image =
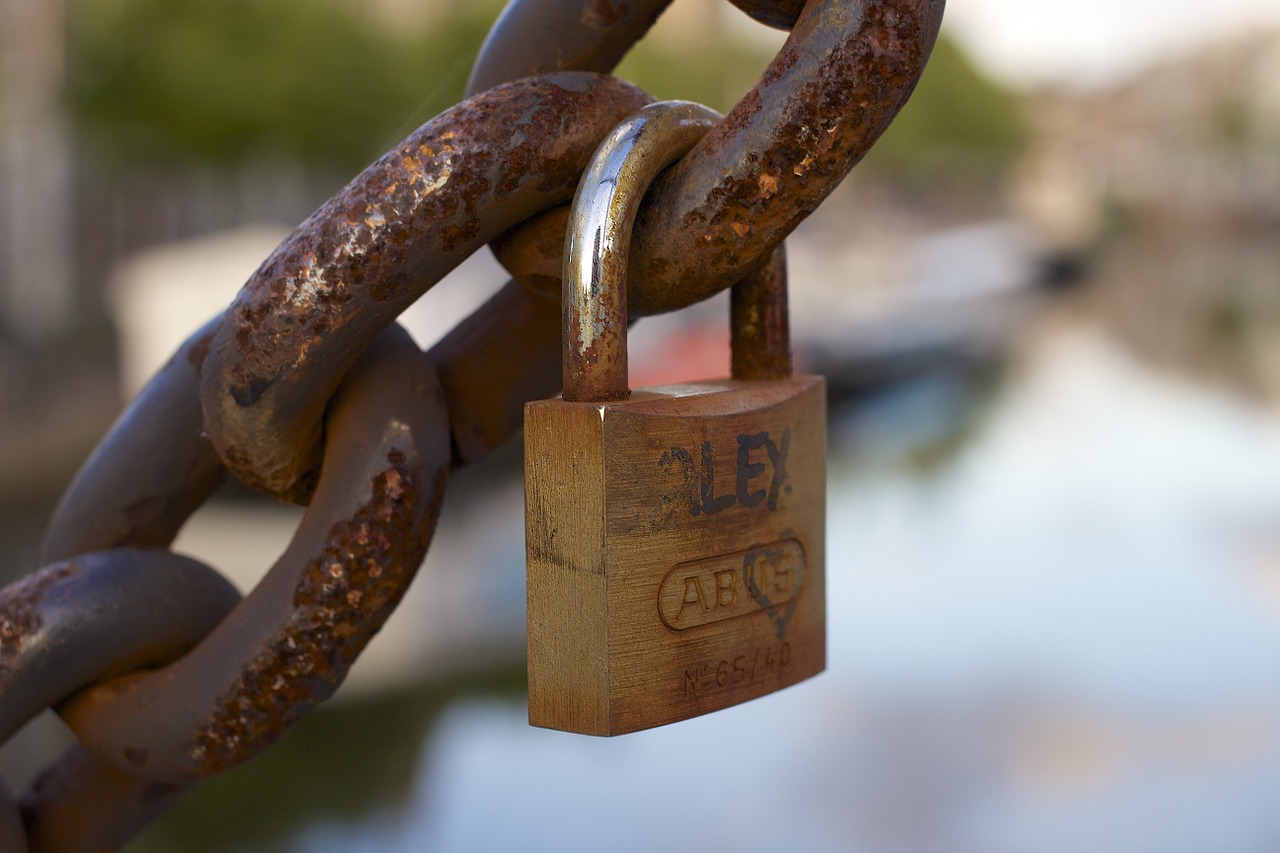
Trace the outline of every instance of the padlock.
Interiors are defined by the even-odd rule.
[[[561,398],[531,402],[525,408],[525,458],[529,719],[533,725],[593,735],[617,735],[674,722],[756,698],[815,675],[825,667],[825,381],[819,376],[791,375],[784,268],[780,260],[734,287],[731,304],[733,378],[628,391],[626,343],[626,266],[632,223],[643,192],[659,171],[689,150],[717,119],[717,114],[696,104],[668,102],[645,107],[601,144],[576,194],[566,238],[564,289],[564,390]]]

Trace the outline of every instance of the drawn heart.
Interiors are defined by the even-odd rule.
[[[750,549],[743,557],[743,571],[746,588],[758,605],[773,622],[778,640],[785,640],[786,629],[795,611],[804,579],[804,564],[803,551],[793,538],[779,543],[775,546]],[[764,562],[773,569],[772,579],[775,587],[780,573],[785,574],[790,581],[786,589],[779,591],[791,593],[784,605],[775,605],[758,580],[757,564]]]

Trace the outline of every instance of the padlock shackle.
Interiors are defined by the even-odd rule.
[[[731,348],[731,377],[736,380],[783,380],[792,376],[793,368],[790,345],[786,257],[784,244],[780,243],[765,263],[732,285],[730,302]]]
[[[633,225],[642,198],[659,173],[691,150],[722,117],[706,106],[684,101],[665,101],[646,106],[620,124],[598,147],[576,191],[565,239],[563,287],[563,400],[605,402],[625,399],[630,395],[627,347],[627,265]],[[731,314],[734,378],[781,379],[791,373],[786,318],[785,266],[780,246],[769,263],[734,286]]]

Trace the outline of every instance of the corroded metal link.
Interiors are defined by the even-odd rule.
[[[87,554],[50,565],[0,590],[0,743],[5,741],[32,717],[91,684],[140,668],[168,664],[202,640],[240,600],[239,592],[219,574],[200,562],[168,552],[119,549]]]
[[[60,708],[71,722],[93,717],[82,733],[101,754],[76,746],[22,798],[32,852],[115,849],[168,807],[192,777],[230,767],[264,747],[335,689],[353,660],[392,611],[425,552],[442,498],[448,461],[448,430],[433,367],[402,329],[384,331],[340,387],[329,420],[328,463],[313,504],[291,546],[252,595],[234,610],[213,637],[176,666],[108,681]],[[149,470],[146,455],[127,467],[88,463],[65,501],[95,533],[77,540],[68,524],[50,542],[50,551],[73,548],[102,536],[168,540],[198,502],[169,492],[192,487],[189,479]],[[194,335],[122,418],[107,443],[114,447],[137,447],[136,428],[159,448],[178,443],[156,458],[207,461],[212,449],[185,417],[156,423],[156,412],[198,412],[197,354],[213,324]],[[202,594],[204,608],[228,609],[235,591],[173,576],[145,594],[153,598],[167,585],[185,587],[180,594]],[[116,528],[139,491],[133,480],[145,481],[148,502],[187,510],[146,515],[147,524]],[[185,561],[165,553],[142,552],[141,560]],[[49,588],[39,573],[26,581],[27,588]],[[212,627],[204,617],[186,628],[199,633]],[[95,500],[109,523],[92,519]],[[132,663],[164,662],[155,652]],[[57,629],[77,633],[76,621]],[[99,554],[71,564],[105,560]],[[68,653],[84,669],[75,648]],[[109,594],[128,597],[127,587]]]
[[[137,668],[169,663],[203,639],[240,600],[240,594],[215,571],[194,560],[164,551],[120,549],[83,555],[54,563],[0,591],[0,742],[43,708],[58,704],[87,685]],[[7,822],[12,805],[0,798],[0,851],[19,850],[93,853],[120,845],[167,807],[178,790],[126,775],[91,757],[77,744],[23,798],[25,821],[32,834],[28,840],[19,821],[20,846]]]
[[[423,557],[439,512],[450,458],[448,423],[434,369],[399,326],[384,331],[363,353],[335,394],[327,417],[324,461],[315,494],[290,546],[255,589],[190,654],[162,669],[130,674],[85,691],[61,709],[64,719],[91,750],[129,775],[169,784],[179,784],[233,767],[267,746],[337,688],[353,661],[399,601]]]
[[[73,744],[22,796],[21,813],[28,830],[29,853],[98,853],[119,848],[172,806],[187,786],[150,782],[125,773],[93,754],[81,744]]]
[[[602,75],[568,72],[515,82],[474,96],[433,119],[373,165],[310,217],[270,257],[243,288],[212,343],[204,369],[202,394],[207,430],[221,457],[239,478],[274,495],[295,500],[309,491],[319,459],[320,419],[332,391],[367,344],[406,307],[477,248],[538,211],[568,200],[589,155],[609,128],[651,99],[635,87]]]
[[[422,558],[438,515],[448,468],[481,457],[516,429],[523,400],[548,395],[559,383],[559,305],[537,292],[561,281],[564,218],[556,213],[506,234],[507,264],[521,276],[432,350],[440,374],[400,329],[385,330],[399,312],[478,247],[568,198],[597,140],[649,98],[611,78],[568,72],[494,88],[441,115],[375,164],[301,226],[254,275],[228,313],[193,336],[126,413],[78,476],[56,513],[44,548],[47,561],[122,545],[165,546],[225,474],[222,459],[249,484],[310,506],[290,547],[258,586],[187,656],[158,670],[131,669],[160,663],[216,621],[209,614],[184,625],[192,633],[148,652],[70,652],[77,664],[66,669],[52,650],[31,671],[79,680],[130,669],[63,702],[60,710],[82,740],[22,800],[30,850],[89,851],[123,844],[194,779],[235,766],[273,741],[338,686],[352,662],[395,607]],[[944,0],[808,0],[736,0],[751,17],[794,31],[758,85],[684,160],[661,177],[641,208],[630,265],[633,316],[684,306],[751,274],[734,290],[735,377],[764,378],[778,371],[776,360],[740,360],[737,352],[786,353],[784,300],[751,307],[749,293],[786,276],[779,243],[863,155],[911,92],[935,39]],[[491,35],[470,82],[474,90],[547,70],[609,70],[671,0],[517,0]],[[93,637],[45,606],[68,578],[49,568],[18,589],[84,645]],[[60,700],[44,676],[16,675],[0,661],[0,692],[23,705]],[[19,849],[12,799],[0,790],[0,843]],[[231,606],[235,593],[222,587],[205,595],[211,613]],[[0,734],[18,718],[0,699]],[[200,596],[179,570],[164,579]],[[12,632],[19,620],[0,614],[0,630]],[[525,46],[517,53],[503,49],[518,32]],[[103,557],[93,555],[61,564],[83,566]]]
[[[647,284],[633,291],[631,305],[640,314],[682,306],[720,290],[760,264],[785,237],[828,196],[881,135],[912,92],[924,68],[941,23],[944,0],[809,0],[786,42],[757,84],[687,156],[659,179],[639,214],[630,271],[633,279]]]
[[[672,0],[560,0],[556,2],[513,0],[504,9],[486,37],[465,90],[470,95],[525,76],[567,70],[610,72],[633,45],[645,35]],[[791,29],[800,13],[805,0],[729,0],[755,20],[776,28]]]
[[[514,0],[506,6],[486,37],[468,82],[466,93],[472,95],[526,76],[569,70],[609,73],[634,44],[646,33],[672,0],[560,0],[556,2],[530,2]]]
[[[223,476],[223,469],[202,430],[198,391],[199,367],[216,319],[191,336],[124,414],[75,479],[59,507],[46,538],[46,555],[65,558],[84,550],[123,543],[168,544],[189,515]],[[31,851],[94,851],[119,846],[167,808],[184,786],[149,781],[125,772],[77,746],[41,777],[35,788],[24,795],[23,804],[28,826],[32,826]],[[429,368],[414,355],[402,368],[429,378]],[[444,439],[438,436],[434,451],[443,456]],[[169,559],[171,555],[156,555],[155,559]],[[439,399],[431,401],[438,413]]]
[[[703,191],[710,204],[696,205],[682,227],[666,235],[654,232],[652,221],[639,225],[631,263],[630,309],[632,317],[670,306],[671,293],[681,306],[729,285],[762,259],[804,215],[821,201],[873,143],[913,89],[932,48],[943,13],[943,0],[868,0],[858,3],[811,0],[808,12],[758,85],[681,164],[668,170],[643,203],[641,211],[668,210],[663,222],[681,224],[664,198],[678,190],[675,173],[696,157],[706,180],[735,175],[753,210],[779,210],[760,220],[759,231],[736,198],[742,193],[715,186]],[[504,302],[519,305],[530,325],[519,326],[488,316],[493,306],[486,305],[462,323],[431,353],[443,376],[460,463],[475,461],[512,435],[520,425],[520,402],[554,393],[560,349],[552,341],[557,329],[531,325],[558,322],[538,301],[559,301],[568,205],[543,213],[494,241],[498,261],[535,296],[525,299],[504,289]],[[575,60],[601,70],[625,53],[624,41],[641,37],[659,6],[644,6],[638,17],[610,17],[592,13],[590,0],[563,4],[545,0],[514,0],[482,50],[471,79],[472,90],[544,69],[568,67]],[[468,360],[502,351],[515,336],[523,356],[503,365],[500,376],[520,389],[468,381],[485,375],[469,367]],[[571,49],[549,39],[520,40],[517,23],[546,19],[574,35]],[[784,120],[771,125],[814,145],[812,156],[804,145],[781,145],[770,139],[767,111],[794,94],[803,97],[799,110],[783,104]],[[750,173],[768,164],[746,143],[727,149],[724,134],[740,127],[772,155],[771,168]],[[597,21],[610,48],[594,51],[576,41],[591,36],[572,21]],[[786,18],[796,3],[747,0],[739,5]],[[735,370],[768,372],[771,356],[753,366],[735,362]],[[753,345],[734,350],[750,360]],[[658,259],[646,269],[639,260],[647,255]],[[712,225],[728,217],[727,230]]]
[[[935,41],[944,6],[943,0],[808,0],[787,41],[758,82],[692,152],[661,176],[641,206],[630,263],[630,310],[634,316],[673,310],[722,290],[759,265],[793,228],[818,206],[871,147],[913,91]],[[532,274],[544,286],[560,278],[557,249],[562,243],[562,220],[549,215],[509,236],[499,260],[524,281]],[[512,76],[526,72],[510,56],[499,56],[487,47],[478,60],[476,77],[492,79],[489,64]],[[555,48],[534,43],[516,57],[532,68],[542,66]],[[534,8],[555,6],[555,0],[517,0]]]
[[[48,527],[39,562],[44,565],[86,553],[119,547],[164,548],[171,543],[183,523],[225,478],[226,471],[205,434],[199,396],[200,366],[218,322],[216,318],[191,335],[125,410],[82,467],[62,497]]]
[[[58,704],[89,684],[138,668],[169,663],[203,639],[240,600],[240,594],[215,571],[194,560],[165,551],[115,550],[83,555],[50,565],[0,591],[0,742],[44,708]],[[168,806],[179,790],[135,778],[103,764],[78,745],[43,775],[23,799],[25,822],[32,830],[29,839],[8,792],[0,791],[0,850],[94,853],[120,845]]]
[[[867,0],[850,8],[833,0],[811,0],[787,43],[758,85],[702,144],[662,179],[642,208],[637,245],[632,254],[630,308],[634,314],[668,310],[711,295],[758,266],[777,243],[822,200],[870,146],[910,92],[930,50],[941,16],[942,0]],[[396,312],[405,304],[387,295],[387,287],[372,288],[373,308],[358,316],[348,294],[363,274],[347,246],[379,250],[358,260],[382,264],[368,277],[402,286],[406,251],[387,251],[388,241],[357,227],[369,211],[331,203],[315,215],[250,282],[236,306],[235,321],[220,335],[212,359],[227,359],[233,371],[208,370],[203,395],[214,443],[239,476],[276,495],[295,499],[308,491],[317,443],[319,411],[326,393],[370,330],[369,316]],[[642,34],[661,4],[652,4],[618,19],[578,10],[579,19],[596,21],[609,50],[563,52],[553,39],[528,39],[529,51],[495,60],[506,40],[495,35],[486,45],[471,85],[484,86],[505,75],[525,74],[578,61],[600,68],[626,51],[616,33]],[[509,251],[547,266],[517,270],[523,282],[559,283],[563,228],[553,219],[549,227],[532,226],[508,239]],[[506,434],[505,424],[475,422],[455,414],[455,433]],[[507,10],[503,20],[518,21],[533,12],[555,10],[526,0]],[[338,247],[324,260],[317,232],[328,220],[339,233],[323,235]],[[437,271],[418,271],[422,277],[409,288],[413,298],[438,278]],[[469,324],[462,337],[476,343],[475,331],[493,325],[482,319]],[[292,271],[276,269],[281,258],[301,255]],[[483,413],[503,411],[511,406],[484,404]],[[543,364],[529,364],[528,371],[544,376]],[[305,308],[318,310],[320,319],[306,319]],[[486,240],[466,241],[465,252]],[[451,410],[461,401],[449,394]],[[447,376],[453,365],[441,362]]]

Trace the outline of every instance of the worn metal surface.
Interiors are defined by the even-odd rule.
[[[633,243],[632,223],[642,198],[657,174],[695,145],[720,118],[712,110],[683,101],[653,103],[629,118],[602,142],[583,176],[570,211],[565,241],[565,269],[562,300],[563,346],[563,399],[572,402],[608,402],[626,399],[630,393],[627,352],[628,249]],[[732,287],[730,320],[733,376],[737,379],[786,379],[791,373],[784,248],[779,246],[767,263]]]
[[[410,304],[472,252],[536,212],[568,200],[590,153],[607,130],[650,99],[640,90],[611,78],[576,71],[515,82],[474,96],[432,120],[355,179],[307,220],[281,245],[244,286],[213,341],[204,368],[202,395],[206,425],[214,447],[237,477],[278,497],[296,500],[310,491],[319,459],[320,418],[334,388],[372,338]]]
[[[643,37],[673,0],[511,0],[490,30],[476,60],[466,89],[468,96],[525,76],[565,70],[610,72],[633,45]],[[729,0],[752,18],[774,28],[791,29],[799,15],[805,0]]]
[[[466,90],[468,96],[526,76],[566,70],[576,70],[606,73],[612,70],[630,48],[646,33],[673,0],[536,0],[512,0],[504,9],[488,34],[475,62]]]
[[[563,396],[566,401],[614,401],[629,397],[627,349],[627,261],[636,209],[655,175],[694,146],[721,117],[711,109],[693,103],[674,101],[648,105],[620,124],[601,143],[583,175],[574,198],[565,243],[565,270],[562,295],[563,337]]]
[[[31,851],[99,851],[120,845],[167,808],[190,779],[229,767],[258,751],[334,690],[356,655],[393,609],[421,560],[438,514],[449,458],[447,421],[431,364],[399,327],[383,334],[340,387],[329,422],[331,466],[292,546],[255,593],[221,621],[240,596],[207,567],[167,552],[124,549],[68,559],[14,584],[0,598],[0,722],[7,733],[38,709],[58,702],[89,681],[138,669],[147,675],[109,681],[80,695],[61,709],[76,730],[81,708],[92,707],[93,722],[80,733],[97,752],[76,746],[22,797]],[[88,535],[50,536],[50,548],[68,550],[102,536],[151,540],[179,526],[198,501],[177,494],[192,481],[148,471],[145,457],[134,457],[134,469],[89,463],[63,503],[78,507]],[[198,410],[195,363],[208,327],[191,338],[134,405],[146,412]],[[136,469],[157,505],[189,507],[181,512],[146,515],[149,522],[120,530],[110,521],[125,519],[138,487],[129,472]],[[160,460],[203,458],[208,444],[198,432],[177,432]],[[129,424],[155,439],[151,423],[135,411],[123,416],[104,445],[137,449]],[[174,667],[153,670],[202,639],[217,624],[221,631]],[[216,694],[218,674],[229,688]]]
[[[944,6],[943,0],[808,0],[786,42],[756,85],[696,147],[659,179],[641,207],[631,259],[630,311],[635,315],[670,311],[722,290],[760,264],[791,230],[821,203],[876,141],[914,89],[935,41]],[[561,241],[552,217],[543,217],[539,223],[509,237],[502,260],[515,275],[539,277],[541,290],[561,275],[556,250]],[[505,58],[483,51],[477,67],[492,63],[514,77],[540,66],[555,50],[553,45],[531,44],[522,52]]]
[[[638,217],[631,267],[633,280],[646,282],[631,292],[631,309],[642,313],[669,310],[713,294],[754,268],[829,194],[878,139],[915,87],[934,43],[942,16],[943,0],[809,0],[787,40],[758,83],[694,149],[659,180]]]
[[[133,776],[177,784],[230,768],[260,751],[337,688],[352,662],[395,607],[421,562],[437,518],[450,460],[447,417],[432,366],[406,334],[398,326],[381,334],[357,362],[335,396],[326,423],[326,453],[315,495],[290,546],[259,584],[203,642],[181,660],[162,669],[125,676],[86,691],[60,710],[72,730],[97,754]]]
[[[552,394],[561,381],[561,286],[567,202],[599,138],[650,98],[627,84],[584,71],[609,71],[670,0],[515,0],[489,36],[470,82],[476,95],[424,126],[308,219],[260,268],[228,311],[193,335],[125,413],[80,472],[56,512],[43,549],[48,568],[0,594],[0,737],[40,703],[55,703],[82,740],[21,799],[25,828],[16,826],[13,799],[0,789],[0,846],[35,851],[96,851],[122,844],[197,778],[235,766],[270,743],[336,688],[353,660],[393,609],[420,563],[438,514],[448,469],[479,459],[518,430],[523,402]],[[731,0],[751,17],[794,30],[758,85],[676,165],[664,172],[640,205],[629,265],[628,305],[616,302],[619,332],[631,317],[687,305],[733,283],[734,378],[774,379],[790,373],[782,238],[831,190],[878,137],[913,88],[938,32],[943,0]],[[89,553],[122,547],[163,549],[228,471],[263,490],[310,506],[289,549],[243,601],[209,569],[162,552]],[[473,251],[499,237],[498,255],[517,278],[425,355],[392,323],[397,314]],[[132,635],[94,639],[131,609],[170,610],[162,620],[130,620]],[[129,587],[108,580],[111,571],[127,572]],[[499,86],[515,78],[550,70],[555,74]],[[116,675],[73,696],[77,685]],[[83,604],[101,593],[102,613]],[[194,643],[195,648],[175,663],[163,663]]]
[[[731,374],[734,379],[749,380],[780,380],[791,376],[793,368],[790,345],[786,259],[784,247],[780,244],[766,264],[750,273],[730,288]]]
[[[943,0],[866,0],[862,2],[810,1],[787,42],[757,85],[693,151],[663,175],[642,204],[630,266],[629,308],[632,317],[686,305],[724,288],[759,266],[796,224],[822,201],[876,140],[913,90],[935,41],[944,6]],[[567,205],[541,214],[494,241],[495,256],[535,296],[556,300],[562,287],[564,234],[569,215]],[[554,40],[532,39],[519,44],[514,30],[492,35],[478,58],[472,80],[489,85],[549,67],[568,67],[574,56],[587,55],[595,70],[610,52],[562,51]],[[447,395],[457,435],[485,435],[484,449],[495,446],[520,428],[511,406],[474,406],[466,393]],[[559,353],[551,347],[529,347],[530,356],[506,368],[504,377],[526,388],[545,387]],[[465,355],[502,348],[508,328],[483,315],[487,307],[462,323],[455,334],[469,342]],[[555,0],[516,0],[503,15],[513,21],[566,14]],[[740,4],[781,21],[797,9],[794,2]],[[453,349],[437,353],[443,374],[466,371],[454,358],[464,354]],[[624,18],[610,34],[638,38],[645,30]],[[523,340],[547,340],[551,331],[523,327]],[[585,4],[569,5],[581,15]]]
[[[93,683],[140,668],[161,665],[176,659],[205,637],[241,599],[237,590],[219,574],[198,561],[160,550],[119,549],[82,555],[52,564],[0,590],[0,743],[9,738],[32,717]]]
[[[41,775],[21,800],[22,814],[27,827],[30,853],[101,853],[119,848],[172,805],[186,787],[148,781],[123,773],[79,744],[75,744]]]
[[[204,409],[214,446],[237,476],[279,497],[298,500],[314,480],[320,413],[330,391],[368,338],[474,249],[569,193],[597,123],[617,122],[619,104],[638,95],[591,77],[558,82],[524,81],[483,92],[434,120],[367,171],[299,228],[246,285],[215,340],[203,381]],[[631,264],[630,310],[638,314],[681,307],[724,288],[750,271],[830,192],[870,146],[910,94],[928,56],[941,18],[942,0],[810,0],[787,42],[758,84],[694,150],[662,178],[641,210]],[[528,39],[523,53],[500,54],[505,38],[494,35],[477,64],[474,86],[579,61],[560,50],[556,39]],[[529,231],[541,245],[524,254],[556,259],[560,234]],[[514,22],[557,5],[513,5],[503,17]],[[647,12],[613,22],[638,34],[648,25]],[[519,167],[553,172],[538,181],[512,182]],[[580,60],[596,67],[619,52],[612,48]],[[535,272],[545,280],[561,278],[557,265]],[[515,137],[520,156],[497,156]],[[606,105],[593,113],[593,97]]]

